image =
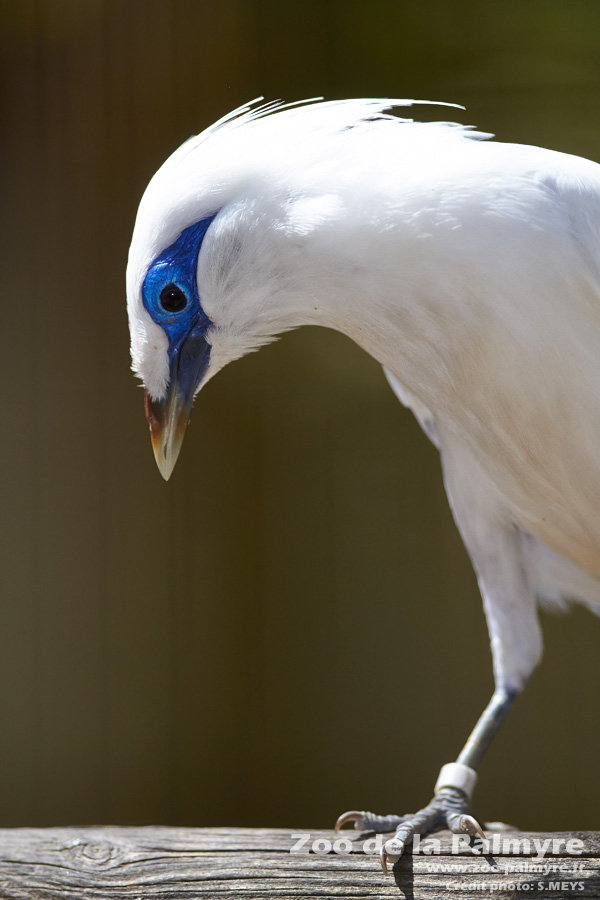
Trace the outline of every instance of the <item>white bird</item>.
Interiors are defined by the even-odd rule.
[[[542,643],[536,607],[542,602],[560,606],[572,599],[600,612],[600,165],[547,149],[488,141],[489,136],[452,123],[418,123],[385,113],[410,101],[365,99],[240,108],[179,148],[152,178],[140,204],[129,255],[127,286],[133,368],[145,385],[147,411],[157,463],[167,479],[176,461],[195,395],[222,366],[272,340],[277,334],[304,324],[322,325],[343,332],[381,363],[399,400],[411,409],[439,451],[452,512],[478,576],[491,640],[496,690],[456,762],[443,766],[432,802],[413,817],[393,817],[351,812],[337,822],[397,834],[383,846],[382,863],[397,857],[414,836],[446,826],[457,832],[483,834],[469,807],[477,764],[499,724],[541,657]]]

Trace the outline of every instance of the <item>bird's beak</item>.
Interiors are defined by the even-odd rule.
[[[159,400],[153,400],[146,391],[145,398],[146,414],[150,428],[154,455],[160,472],[165,480],[169,479],[177,461],[190,416],[196,389],[207,367],[210,353],[210,346],[202,335],[196,333],[192,328],[179,347],[171,356],[169,385],[166,396]]]

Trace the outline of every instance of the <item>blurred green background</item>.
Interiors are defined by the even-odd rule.
[[[257,94],[272,98],[391,96],[457,101],[468,109],[455,115],[505,140],[545,145],[600,160],[600,5],[593,0],[497,2],[372,0],[218,0],[6,0],[2,5],[2,394],[0,681],[0,825],[139,823],[327,827],[348,807],[405,813],[428,802],[440,765],[454,758],[493,688],[485,623],[474,577],[447,508],[436,451],[392,394],[377,364],[339,334],[306,328],[229,367],[200,395],[178,467],[167,485],[154,465],[140,392],[129,370],[123,274],[137,203],[150,176],[178,143]],[[527,829],[598,829],[600,622],[581,609],[568,617],[544,617],[546,658],[482,764],[476,810]]]

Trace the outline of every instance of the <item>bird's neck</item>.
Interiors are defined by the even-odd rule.
[[[285,277],[273,295],[274,319],[281,331],[306,324],[328,327],[345,334],[394,374],[423,402],[433,408],[450,376],[449,372],[455,363],[456,347],[462,345],[461,312],[451,294],[432,283],[430,269],[424,261],[397,258],[387,261],[387,265],[369,265],[358,255],[308,252],[301,267],[302,276]]]
[[[325,326],[348,336],[394,374],[415,396],[433,410],[443,396],[444,386],[452,381],[451,373],[465,340],[464,327],[470,317],[453,258],[439,260],[439,244],[428,231],[418,230],[410,223],[400,226],[369,225],[353,219],[350,226],[337,210],[329,221],[322,201],[318,209],[324,220],[314,225],[314,209],[301,208],[311,226],[303,233],[300,213],[293,219],[282,201],[268,228],[259,227],[263,216],[244,203],[223,214],[215,233],[215,253],[206,255],[206,265],[199,274],[207,316],[217,325],[213,351],[215,369],[269,341],[274,335],[305,324]]]

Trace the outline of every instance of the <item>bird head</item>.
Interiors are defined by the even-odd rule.
[[[140,202],[128,260],[127,289],[133,368],[145,386],[146,409],[156,461],[164,478],[168,480],[177,459],[196,394],[223,365],[267,343],[279,333],[302,324],[316,323],[340,328],[340,310],[325,319],[326,295],[351,306],[348,290],[334,276],[360,267],[362,240],[348,230],[373,220],[368,203],[373,203],[372,184],[360,174],[385,136],[406,121],[384,113],[384,109],[412,102],[366,99],[285,105],[247,106],[235,111],[177,149],[152,178]]]
[[[258,111],[242,108],[183,145],[167,160],[150,181],[140,203],[128,260],[127,287],[133,368],[145,386],[145,405],[156,461],[163,477],[168,480],[177,460],[195,396],[212,375],[230,361],[270,340],[269,327],[257,316],[268,287],[268,279],[260,278],[260,259],[267,259],[260,242],[266,231],[256,227],[258,202],[264,199],[264,187],[255,165],[256,148],[251,129],[240,126],[252,122]]]

